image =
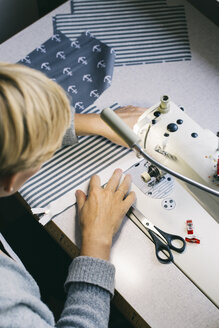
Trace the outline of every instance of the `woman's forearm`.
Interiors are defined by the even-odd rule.
[[[105,124],[101,119],[99,114],[75,114],[75,129],[76,135],[80,136],[89,135],[99,135],[102,131],[104,123]]]
[[[99,114],[75,114],[75,132],[77,136],[94,135],[100,135],[108,139],[117,144],[128,147],[127,146],[127,145],[101,118]]]
[[[128,146],[106,123],[102,120],[99,114],[79,114],[75,113],[75,131],[77,136],[92,135],[100,135],[105,137],[117,144],[124,146]],[[130,127],[132,128],[137,121],[140,116],[145,112],[145,108],[130,106],[125,106],[127,107],[122,107],[116,110],[115,111],[118,116]]]

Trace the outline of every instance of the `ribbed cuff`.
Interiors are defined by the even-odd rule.
[[[84,256],[79,256],[73,260],[69,268],[69,271],[67,279],[65,283],[65,288],[67,291],[69,283],[76,282],[83,282],[93,284],[103,288],[108,291],[113,295],[114,293],[114,289],[115,267],[110,262],[97,258],[90,257]]]

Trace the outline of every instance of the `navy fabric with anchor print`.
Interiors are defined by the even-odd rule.
[[[75,111],[79,113],[93,103],[100,95],[103,91],[111,85],[115,56],[114,50],[95,38],[91,36],[89,32],[82,33],[75,41],[71,41],[63,34],[60,32],[55,34],[49,39],[25,57],[19,61],[19,63],[41,71],[47,75],[50,78],[60,84],[69,95],[70,97],[71,104],[75,109]]]

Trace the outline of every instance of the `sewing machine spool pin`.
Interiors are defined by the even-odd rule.
[[[168,95],[163,95],[163,97],[162,95],[160,99],[161,103],[160,101],[159,111],[162,113],[167,113],[169,111],[170,107],[169,100],[170,100]]]

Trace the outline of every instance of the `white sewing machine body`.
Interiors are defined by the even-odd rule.
[[[155,225],[164,231],[186,237],[186,220],[191,219],[194,224],[194,233],[200,240],[200,245],[187,243],[186,250],[181,254],[173,252],[175,263],[215,305],[219,308],[219,287],[218,283],[219,269],[218,251],[219,227],[217,222],[219,210],[219,198],[185,183],[162,171],[144,159],[131,166],[125,173],[132,174],[133,185],[132,189],[136,192],[137,200],[135,206]],[[140,136],[141,147],[152,157],[167,167],[172,169],[212,188],[218,190],[219,181],[217,175],[218,145],[217,137],[210,130],[204,130],[189,117],[177,106],[170,101],[168,111],[160,111],[160,103],[152,107],[141,116],[134,128],[134,132]],[[145,229],[145,234],[148,235]]]
[[[147,154],[165,166],[175,171],[215,190],[219,191],[219,177],[217,174],[217,169],[219,154],[218,137],[209,130],[205,130],[190,118],[184,111],[182,107],[179,107],[169,100],[168,96],[161,97],[167,99],[164,103],[164,108],[162,108],[162,101],[149,109],[140,117],[137,123],[134,127],[134,131],[140,138],[140,144]],[[192,192],[194,196],[211,215],[219,222],[219,198],[202,191],[188,184],[183,185]]]

